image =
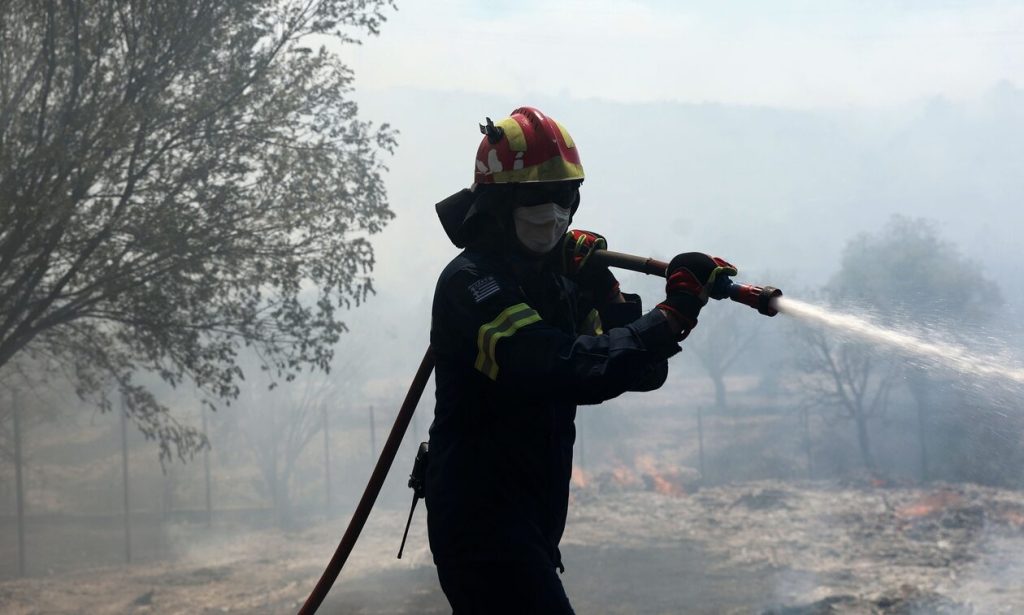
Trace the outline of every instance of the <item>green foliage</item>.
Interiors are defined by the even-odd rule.
[[[370,294],[374,254],[368,239],[391,219],[383,184],[381,155],[395,147],[395,131],[360,120],[351,94],[353,75],[331,49],[378,31],[391,0],[183,0],[172,2],[16,0],[0,2],[0,343],[0,367],[24,350],[62,363],[81,394],[108,408],[111,381],[125,398],[141,431],[161,444],[161,456],[189,454],[204,443],[197,433],[179,424],[132,375],[146,369],[173,385],[191,379],[213,399],[237,397],[242,372],[236,359],[242,347],[253,346],[273,375],[289,381],[304,366],[327,368],[344,325],[337,313]]]
[[[845,246],[840,269],[825,288],[825,295],[844,311],[866,311],[872,319],[881,322],[942,328],[954,335],[989,318],[1001,300],[997,286],[983,275],[982,266],[964,257],[954,245],[940,237],[933,224],[925,220],[894,216],[879,233],[857,235]],[[922,479],[929,478],[927,443],[928,414],[935,405],[934,391],[939,390],[937,379],[925,367],[856,341],[836,339],[822,331],[806,330],[802,332],[803,352],[797,359],[797,366],[810,377],[803,381],[802,392],[808,407],[835,409],[836,415],[855,422],[859,447],[866,470],[875,471],[874,455],[871,449],[868,421],[886,412],[892,389],[904,385],[917,403]]]
[[[984,277],[982,266],[964,257],[954,244],[941,238],[933,224],[925,220],[894,216],[878,234],[860,234],[845,246],[840,270],[828,284],[828,293],[836,300],[859,302],[882,314],[910,316],[919,321],[940,320],[955,320],[959,325],[984,321],[1001,301],[999,290],[993,282]]]

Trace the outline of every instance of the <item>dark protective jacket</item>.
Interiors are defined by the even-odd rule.
[[[482,561],[521,561],[561,567],[558,545],[566,522],[577,404],[597,404],[629,390],[651,390],[661,386],[667,375],[667,358],[680,350],[664,316],[658,309],[642,316],[639,297],[627,294],[627,303],[605,305],[594,311],[573,282],[549,269],[538,271],[517,257],[467,250],[452,260],[441,275],[435,291],[430,339],[436,358],[436,408],[429,434],[430,459],[426,483],[429,540],[435,563],[443,565]]]

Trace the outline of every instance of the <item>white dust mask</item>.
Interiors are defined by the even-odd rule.
[[[516,235],[521,244],[531,252],[538,254],[546,254],[554,248],[565,233],[568,227],[570,216],[570,210],[555,203],[550,202],[531,206],[518,207],[512,210]]]

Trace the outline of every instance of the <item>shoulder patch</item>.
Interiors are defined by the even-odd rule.
[[[497,282],[493,276],[487,276],[471,284],[468,288],[475,302],[479,304],[484,300],[498,292],[500,288]]]

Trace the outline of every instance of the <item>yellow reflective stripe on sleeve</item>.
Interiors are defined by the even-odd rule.
[[[505,309],[492,321],[481,326],[479,330],[477,339],[478,353],[474,366],[479,371],[483,373],[493,380],[497,379],[498,369],[495,352],[498,340],[513,335],[522,327],[540,321],[542,317],[525,303],[520,303]]]
[[[597,335],[603,335],[604,333],[599,313],[596,309],[592,309],[584,320],[584,331]]]

